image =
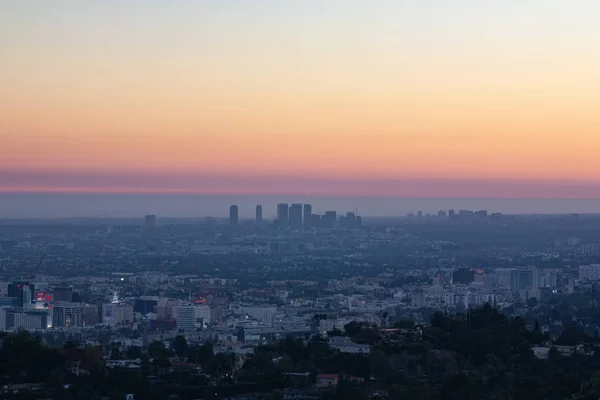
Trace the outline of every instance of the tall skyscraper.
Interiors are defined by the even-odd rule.
[[[286,228],[289,226],[288,211],[288,204],[286,203],[279,203],[277,206],[277,222],[279,227]]]
[[[337,220],[337,212],[335,211],[326,211],[324,215],[322,216],[321,221],[322,227],[326,229],[333,229],[334,226]]]
[[[151,229],[155,227],[156,225],[156,215],[146,215],[145,218],[145,226],[147,229]]]
[[[239,213],[238,206],[236,205],[231,205],[230,207],[229,218],[229,222],[231,226],[236,226],[238,225],[239,217]]]
[[[530,288],[537,289],[539,286],[539,273],[538,269],[534,265],[529,267],[519,267],[515,269],[511,270],[511,291],[514,293],[518,293],[522,290]]]
[[[311,228],[312,205],[310,204],[304,204],[303,209],[303,226],[306,228]]]
[[[289,210],[289,224],[290,228],[295,229],[301,229],[302,227],[302,219],[303,205],[299,203],[295,203],[293,204],[292,204]]]
[[[255,223],[258,225],[262,224],[262,205],[257,205],[256,208],[256,214]]]
[[[33,302],[34,298],[35,290],[34,285],[27,282],[13,282],[8,285],[8,297],[16,299],[16,306],[22,308],[25,304],[29,304]],[[27,296],[27,299],[24,298]]]

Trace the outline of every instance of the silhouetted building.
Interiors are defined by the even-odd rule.
[[[133,311],[136,313],[146,314],[151,313],[156,313],[157,303],[158,305],[158,300],[153,298],[137,298],[134,303],[134,307]]]
[[[301,229],[302,227],[302,223],[303,219],[302,216],[303,209],[303,205],[298,203],[293,203],[295,204],[292,204],[289,210],[289,224],[290,228],[295,229]]]
[[[156,215],[146,215],[145,218],[145,227],[149,229],[151,229],[155,227],[156,225]]]
[[[467,285],[471,284],[474,280],[474,271],[467,268],[459,268],[454,270],[452,276],[452,280],[454,284],[463,284]]]
[[[258,224],[262,224],[262,218],[263,220],[262,211],[262,205],[257,205],[256,208],[256,212],[255,223]]]
[[[306,228],[311,228],[312,206],[311,204],[304,204],[303,209],[303,226]]]
[[[353,212],[347,212],[345,218],[345,227],[349,229],[354,229],[356,226],[356,214]]]
[[[231,205],[230,207],[229,218],[229,222],[231,226],[237,226],[239,221],[239,213],[238,206],[236,205]]]
[[[279,227],[286,228],[289,226],[288,213],[288,208],[289,208],[287,203],[279,203],[277,206],[277,223]]]
[[[322,216],[321,220],[321,224],[322,228],[327,229],[333,229],[334,226],[337,220],[337,212],[335,211],[326,211],[324,215]]]
[[[73,300],[73,291],[72,287],[56,287],[55,289],[54,287],[53,297],[53,301],[58,302],[72,302]]]
[[[310,217],[310,226],[316,228],[320,228],[322,227],[321,216],[318,214],[312,214]]]
[[[16,299],[15,303],[17,307],[22,307],[26,304],[31,304],[34,300],[35,290],[34,285],[27,282],[14,282],[8,284],[8,297]]]

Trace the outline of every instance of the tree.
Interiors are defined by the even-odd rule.
[[[179,358],[181,358],[185,355],[188,348],[188,345],[186,340],[184,336],[180,335],[179,335],[174,338],[174,339],[171,345],[171,346]]]
[[[148,350],[148,354],[150,358],[157,359],[166,359],[168,354],[168,353],[164,344],[162,341],[154,341],[149,345]]]
[[[397,321],[396,321],[394,325],[394,328],[399,329],[413,329],[414,327],[414,321],[407,319],[401,319]]]
[[[142,357],[142,351],[141,347],[137,346],[130,346],[127,348],[127,352],[126,354],[128,359],[141,359]]]
[[[332,330],[327,332],[327,336],[331,337],[340,336],[344,336],[344,333],[340,330],[336,328],[335,328]]]

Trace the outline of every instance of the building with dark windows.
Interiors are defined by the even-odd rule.
[[[312,205],[310,204],[304,204],[303,209],[303,226],[306,228],[311,228],[312,212]]]
[[[229,220],[230,226],[237,226],[239,221],[239,213],[238,206],[236,205],[231,205],[230,207],[229,216]]]
[[[146,296],[142,296],[142,297],[135,299],[134,306],[134,310],[133,308],[134,313],[148,314],[149,313],[156,313],[156,309],[158,304],[158,298],[154,297]]]
[[[290,206],[289,212],[289,225],[291,229],[302,229],[303,214],[302,216],[303,209],[303,205],[299,203],[295,203]]]
[[[471,284],[474,280],[474,276],[475,274],[473,270],[466,268],[458,268],[453,271],[452,276],[452,282],[455,284],[462,284],[467,285]]]
[[[53,293],[53,301],[58,302],[72,302],[73,300],[73,291],[72,287],[55,287]]]
[[[262,214],[262,205],[257,205],[256,208],[256,212],[255,223],[258,225],[262,224],[263,215]]]
[[[8,284],[8,297],[15,299],[15,305],[22,308],[26,304],[30,304],[34,302],[35,289],[33,284],[31,284],[28,282],[14,282]]]
[[[289,225],[289,218],[288,212],[289,214],[289,208],[287,203],[279,203],[277,206],[277,223],[279,227],[283,228],[287,228]]]

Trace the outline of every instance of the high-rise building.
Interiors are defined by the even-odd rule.
[[[466,268],[458,268],[453,271],[452,276],[452,282],[455,284],[462,284],[467,285],[471,284],[474,280],[474,277],[475,273],[473,270]]]
[[[196,305],[196,318],[197,320],[201,320],[203,324],[208,325],[211,323],[211,307],[208,305]]]
[[[262,224],[262,217],[263,219],[262,212],[262,205],[257,205],[256,208],[256,212],[255,223],[258,225]]]
[[[236,205],[232,205],[230,206],[229,217],[229,222],[231,226],[236,226],[238,225],[239,217],[239,213],[238,206]]]
[[[147,229],[151,229],[155,227],[156,225],[156,215],[146,215],[145,218],[145,226]]]
[[[301,229],[302,227],[302,219],[303,205],[299,203],[293,203],[289,209],[289,225],[291,229]]]
[[[55,287],[53,293],[53,301],[58,302],[72,302],[73,300],[73,291],[72,287]]]
[[[7,329],[13,328],[14,329],[35,330],[39,330],[48,328],[48,311],[26,311],[19,309],[13,309],[11,310],[7,310],[5,316],[6,320],[5,323]]]
[[[303,226],[306,228],[312,228],[311,224],[312,216],[312,205],[310,204],[304,204],[303,209]]]
[[[142,296],[134,300],[134,312],[144,314],[152,313],[156,313],[158,302],[158,297],[152,296]]]
[[[30,304],[34,302],[35,289],[34,285],[27,282],[13,282],[8,285],[8,297],[16,299],[15,301],[15,305],[20,308],[24,307],[24,304]],[[27,299],[24,297],[27,296]]]
[[[323,228],[328,229],[333,229],[335,224],[337,220],[337,212],[335,211],[326,211],[324,215],[322,216],[321,220],[321,224]]]
[[[287,228],[289,225],[289,208],[287,203],[279,203],[277,206],[277,223],[279,227],[283,228]]]
[[[102,305],[102,323],[106,324],[117,325],[133,322],[133,306],[117,303],[108,303]]]
[[[346,215],[345,222],[346,228],[352,229],[356,227],[356,213],[354,212],[347,212]]]
[[[511,270],[511,291],[514,293],[520,293],[520,291],[530,288],[537,289],[539,286],[539,272],[536,267],[532,266],[528,267],[521,267]]]
[[[192,304],[181,304],[173,307],[173,316],[176,322],[176,326],[178,330],[191,331],[195,331],[196,327],[196,306]]]
[[[83,312],[84,304],[78,303],[56,302],[53,306],[53,319],[53,327],[57,328],[66,327],[79,327],[83,326]]]
[[[590,265],[583,265],[579,266],[579,274],[578,276],[579,280],[600,280],[600,265],[598,264],[592,264]]]
[[[96,325],[100,323],[99,307],[97,305],[87,304],[82,307],[82,321],[84,326],[92,326]]]

